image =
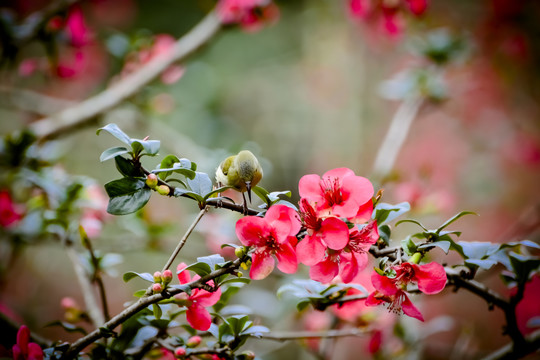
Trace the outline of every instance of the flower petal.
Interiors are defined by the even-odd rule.
[[[32,342],[28,344],[28,360],[43,360],[44,357],[43,352],[41,348],[38,344]]]
[[[423,265],[419,265],[413,264],[414,271],[415,275],[414,277],[418,284],[419,290],[426,294],[434,294],[438,293],[443,290],[446,284],[447,278],[446,273],[443,266],[435,262],[433,262]]]
[[[367,254],[361,254],[353,252],[347,253],[342,252],[340,256],[340,275],[344,283],[348,283],[352,282],[357,275],[359,271],[363,270],[367,266],[368,260]]]
[[[310,272],[310,278],[313,280],[318,281],[322,283],[329,283],[338,275],[339,269],[338,263],[328,258],[322,261],[315,265],[311,267]]]
[[[365,222],[369,220],[371,218],[373,211],[373,202],[371,198],[370,200],[365,203],[361,205],[357,213],[354,217],[348,219],[353,223],[356,224],[360,224]]]
[[[22,325],[19,329],[17,333],[16,342],[23,355],[27,356],[27,350],[30,337],[30,332],[29,328],[25,325]]]
[[[308,175],[304,175],[299,181],[299,193],[300,197],[305,198],[311,201],[318,203],[323,203],[323,196],[320,184],[321,179],[318,175],[314,174],[310,174]]]
[[[182,262],[183,263],[179,263],[177,267],[177,276],[180,283],[181,284],[185,284],[190,282],[191,280],[191,276],[189,272],[190,271],[184,271],[185,268],[187,268],[187,266],[186,264]]]
[[[202,306],[196,303],[195,303],[187,309],[186,313],[186,317],[189,324],[196,330],[205,331],[209,329],[211,324],[211,317],[209,312]]]
[[[311,266],[316,264],[320,262],[324,259],[326,247],[321,241],[319,237],[306,235],[302,241],[298,243],[296,247],[296,251],[298,260],[307,266]]]
[[[275,261],[271,255],[267,252],[255,252],[252,256],[252,263],[250,271],[250,277],[255,280],[260,280],[266,278],[273,270],[275,266]]]
[[[401,306],[403,313],[409,316],[417,319],[421,321],[424,321],[423,315],[420,312],[410,300],[407,295],[403,292],[402,296],[404,296],[404,299],[401,305]]]
[[[392,279],[385,276],[381,275],[374,271],[371,276],[371,280],[374,288],[384,295],[388,296],[392,296],[396,294],[399,290]]]
[[[368,306],[377,306],[385,302],[385,301],[381,299],[380,295],[384,295],[379,292],[379,291],[376,290],[371,293],[368,296],[365,302],[365,305]]]
[[[212,292],[206,291],[207,290],[197,289],[200,290],[196,293],[193,293],[190,297],[190,299],[194,300],[200,305],[205,307],[212,306],[217,303],[220,299],[221,295],[221,289],[218,288],[216,291]]]
[[[256,216],[245,216],[237,221],[236,226],[236,233],[243,245],[250,246],[262,246],[264,241],[271,233],[271,228],[264,219]]]
[[[293,209],[287,206],[278,204],[270,207],[265,216],[266,221],[274,230],[274,232],[277,237],[278,242],[283,242],[288,236],[295,235],[298,233],[301,227],[297,212]]]
[[[342,167],[343,168],[339,168],[333,169],[328,171],[323,174],[322,179],[326,179],[331,178],[329,179],[337,178],[341,180],[345,177],[348,176],[355,176],[355,175],[354,171],[348,168]]]
[[[275,252],[278,262],[277,266],[279,270],[285,273],[290,274],[295,273],[298,266],[298,262],[296,253],[294,249],[289,242],[287,242],[280,245],[279,249]]]
[[[345,222],[335,217],[329,217],[322,222],[319,232],[325,243],[329,248],[336,250],[340,250],[344,248],[347,244],[349,240],[349,231],[348,227]]]

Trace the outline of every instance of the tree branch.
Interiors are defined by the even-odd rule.
[[[136,93],[144,86],[153,80],[173,63],[183,59],[190,55],[215,35],[220,28],[221,24],[214,12],[210,12],[207,16],[188,33],[182,37],[176,42],[167,56],[158,56],[142,67],[139,71],[132,73],[105,90],[85,100],[50,117],[45,118],[30,125],[30,130],[34,132],[40,141],[56,137],[63,133],[90,121],[96,116],[109,110]]]
[[[177,288],[168,288],[161,293],[143,297],[109,320],[99,329],[97,329],[71,344],[69,348],[64,355],[62,359],[74,359],[82,349],[99,339],[105,337],[108,331],[112,331],[118,326],[137,313],[150,305],[171,297],[184,291]],[[247,259],[242,258],[238,258],[226,266],[187,284],[191,289],[203,288],[207,282],[225,274],[230,274],[234,272],[239,268],[241,263]]]
[[[521,358],[535,351],[540,348],[540,330],[537,330],[527,337],[525,339],[525,343],[520,346],[514,346],[514,343],[510,343],[500,348],[500,349],[482,359],[485,360],[512,360],[516,359]]]
[[[367,329],[363,329],[354,328],[350,329],[345,329],[322,331],[306,331],[282,332],[262,333],[261,339],[271,340],[278,341],[282,341],[303,339],[316,338],[333,338],[351,336],[363,336],[370,331]]]

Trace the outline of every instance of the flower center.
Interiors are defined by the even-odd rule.
[[[312,207],[306,199],[301,199],[300,204],[300,217],[302,222],[307,229],[316,231],[321,228],[322,221],[317,215],[314,208]]]
[[[343,196],[341,190],[341,186],[340,182],[338,178],[327,178],[320,181],[320,186],[325,200],[329,206],[332,206],[343,202]]]

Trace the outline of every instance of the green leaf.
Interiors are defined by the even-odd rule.
[[[205,195],[204,194],[204,199],[205,201],[212,196],[217,193],[221,193],[229,189],[234,188],[231,186],[224,186],[217,189],[211,191]]]
[[[391,229],[388,225],[385,224],[378,227],[379,236],[380,236],[387,245],[390,245]]]
[[[259,325],[255,325],[250,327],[242,332],[241,335],[248,335],[260,338],[263,336],[263,333],[267,333],[271,331],[267,328],[267,327]]]
[[[123,215],[135,212],[143,207],[148,201],[151,194],[151,190],[145,186],[145,182],[141,179],[125,177],[121,179],[115,180],[105,184],[105,189],[110,198],[107,210],[110,213],[114,215]]]
[[[528,281],[530,273],[539,269],[540,265],[540,259],[537,257],[527,256],[515,253],[514,251],[509,253],[510,262],[515,273],[517,282],[523,284]]]
[[[136,277],[140,277],[140,278],[149,282],[153,283],[154,281],[153,275],[149,273],[139,273],[131,271],[130,271],[123,274],[123,281],[126,282],[127,282]]]
[[[449,241],[439,241],[431,243],[427,244],[424,244],[417,247],[417,249],[421,250],[424,249],[429,249],[433,247],[437,247],[441,249],[447,254],[448,254],[449,250],[452,245],[453,244]]]
[[[106,150],[102,153],[100,157],[100,161],[103,162],[121,155],[125,154],[129,152],[127,148],[123,147],[114,147]]]
[[[477,215],[476,213],[469,211],[463,211],[455,215],[449,219],[439,227],[436,231],[438,234],[445,228],[449,225],[457,220],[463,216],[468,215]]]
[[[396,227],[397,226],[403,223],[413,223],[421,227],[423,230],[428,231],[428,229],[419,222],[419,221],[411,219],[404,219],[406,220],[401,220],[396,223]]]
[[[160,141],[158,140],[148,140],[130,139],[132,149],[133,149],[134,154],[139,154],[143,152],[144,151],[146,155],[154,156],[157,155],[160,149]]]
[[[272,203],[273,203],[280,200],[280,195],[282,195],[286,196],[290,198],[292,196],[292,192],[288,190],[284,191],[280,191],[272,192],[268,194],[268,197]]]
[[[132,161],[129,160],[121,156],[116,156],[114,159],[117,170],[124,176],[129,177],[141,177],[144,175],[140,169],[135,167]]]
[[[147,290],[145,289],[141,289],[137,291],[133,294],[134,297],[138,297],[139,298],[144,296],[145,295]],[[126,281],[125,279],[124,281]]]
[[[123,132],[116,124],[112,123],[111,123],[97,130],[96,134],[99,135],[102,130],[109,132],[112,135],[121,141],[126,144],[131,145],[131,140],[128,135]]]
[[[232,277],[220,283],[220,286],[225,284],[238,283],[248,284],[252,281],[248,278],[242,277]]]
[[[153,312],[154,316],[156,319],[160,319],[162,315],[162,311],[160,306],[159,305],[154,303],[153,305],[152,303]]]
[[[375,208],[373,213],[373,217],[377,222],[378,225],[381,225],[386,222],[389,222],[409,211],[410,211],[410,204],[407,202],[403,202],[395,205],[384,203],[378,203]]]
[[[179,159],[173,155],[169,155],[165,158],[164,158],[158,169],[153,170],[152,172],[157,174],[163,181],[174,172],[182,175],[189,179],[194,179],[197,173],[191,168],[195,167],[192,162],[185,158]]]
[[[252,192],[256,195],[265,203],[269,206],[273,203],[272,202],[269,197],[269,192],[265,189],[259,186],[256,186],[252,187]]]
[[[45,327],[59,326],[63,328],[66,331],[70,333],[78,332],[84,335],[87,335],[87,331],[83,328],[66,322],[57,321],[53,321],[45,325]]]
[[[192,271],[198,274],[198,275],[202,277],[212,272],[212,270],[209,265],[203,262],[199,262],[192,264],[187,267],[182,271]]]
[[[216,269],[218,265],[222,265],[226,262],[224,258],[221,255],[217,254],[213,254],[211,255],[197,258],[197,261],[205,263],[209,265],[212,270]]]
[[[191,290],[192,290],[190,286],[186,284],[181,284],[179,285],[168,285],[169,288],[172,288],[181,290],[181,291],[186,293],[189,295],[191,295]]]
[[[211,180],[209,176],[205,173],[201,172],[195,172],[195,177],[192,179],[188,178],[187,181],[189,188],[194,192],[202,197],[203,197],[212,190],[213,185]]]
[[[416,252],[417,251],[417,247],[415,243],[412,240],[410,236],[405,239],[401,241],[401,245],[405,253],[409,256],[410,256]]]

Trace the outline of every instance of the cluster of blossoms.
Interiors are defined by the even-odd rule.
[[[415,16],[421,16],[427,8],[428,3],[427,0],[394,0],[390,1],[386,0],[349,0],[349,11],[352,17],[371,23],[382,28],[388,35],[399,35],[402,31],[402,16],[404,12],[413,14]]]
[[[14,360],[44,360],[44,354],[41,348],[37,343],[31,342],[30,334],[30,330],[26,325],[22,325],[19,329],[17,333],[16,342],[12,347],[11,351],[9,351],[0,345],[0,357],[7,359],[11,357]]]
[[[300,205],[299,214],[293,209],[284,205],[273,205],[267,212],[265,217],[247,216],[240,219],[236,225],[236,233],[242,244],[251,248],[252,265],[250,271],[250,278],[259,280],[267,277],[275,267],[274,255],[278,262],[277,267],[283,272],[289,274],[296,272],[299,262],[310,267],[310,279],[325,283],[329,283],[338,278],[345,283],[353,282],[360,272],[368,265],[368,249],[379,240],[377,221],[372,219],[374,187],[368,179],[355,175],[352,170],[345,168],[338,168],[326,172],[322,177],[312,174],[303,176],[299,181]],[[410,262],[392,266],[382,275],[376,272],[372,274],[371,281],[375,289],[366,301],[366,305],[371,306],[382,304],[388,304],[391,311],[405,314],[423,321],[423,317],[407,296],[407,284],[417,283],[420,291],[426,294],[434,294],[440,292],[446,285],[446,273],[441,265],[433,262],[425,265],[416,265],[420,253],[411,258]],[[299,243],[296,236],[302,228],[306,230],[304,238]]]

